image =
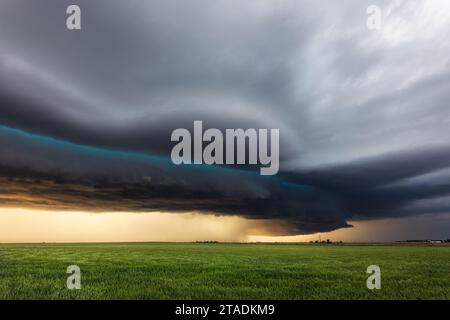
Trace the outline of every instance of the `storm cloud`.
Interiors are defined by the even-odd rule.
[[[329,231],[350,226],[348,220],[414,216],[429,213],[450,214],[450,107],[450,5],[442,1],[341,1],[255,0],[251,1],[163,0],[28,1],[1,0],[0,8],[0,205],[62,210],[199,212],[222,215],[237,215],[252,219],[272,219],[281,223],[283,234],[301,234]],[[202,120],[206,128],[280,128],[280,173],[275,177],[261,177],[255,168],[196,165],[176,166],[170,162],[170,133],[177,128],[192,128],[193,120]],[[65,26],[66,7],[74,2],[82,9],[82,31],[68,31]],[[366,8],[374,3],[382,9],[382,28],[377,31],[368,31]]]

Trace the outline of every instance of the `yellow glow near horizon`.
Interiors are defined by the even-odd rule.
[[[55,242],[127,242],[150,241],[194,241],[198,240],[237,241],[246,241],[246,231],[249,225],[246,220],[238,217],[219,217],[210,215],[190,214],[176,214],[155,212],[149,213],[133,213],[125,212],[103,213],[69,212],[42,211],[23,209],[0,208],[0,243]]]
[[[297,242],[308,241],[317,239],[318,235],[280,237],[276,236],[265,236],[264,225],[268,222],[251,220],[233,216],[229,217],[189,213],[178,214],[157,212],[145,213],[116,212],[100,213],[48,211],[30,209],[8,208],[0,208],[0,243],[67,242],[129,242],[152,241],[169,241],[180,242],[213,240],[227,242],[291,242]],[[330,237],[334,240],[347,233],[347,228],[323,235],[323,239]],[[341,237],[343,241],[349,237]]]
[[[274,227],[275,221],[250,220],[235,216],[219,216],[190,213],[177,214],[156,212],[148,213],[115,212],[103,213],[44,211],[28,209],[0,208],[0,243],[70,242],[134,242],[153,241],[184,242],[214,240],[224,242],[304,242],[329,239],[333,241],[354,242],[390,241],[410,239],[422,239],[437,237],[435,235],[450,236],[447,232],[450,225],[450,215],[427,215],[411,218],[349,222],[355,227],[319,234],[291,236],[268,236],[267,226]]]

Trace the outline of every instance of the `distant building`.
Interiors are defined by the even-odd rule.
[[[443,243],[450,242],[450,239],[446,240],[435,240],[430,239],[426,240],[410,240],[400,241],[398,242],[415,243],[424,243],[439,244]]]

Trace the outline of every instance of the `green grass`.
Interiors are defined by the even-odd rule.
[[[450,247],[388,246],[339,246],[244,244],[201,244],[133,243],[129,244],[18,244],[0,245],[0,299],[450,299]],[[66,267],[73,264],[78,265],[82,273],[82,290],[67,290],[66,285]],[[373,264],[380,266],[382,274],[382,290],[368,290],[366,286],[366,268]]]

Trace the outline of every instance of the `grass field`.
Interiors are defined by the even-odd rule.
[[[0,299],[7,299],[450,299],[450,247],[388,246],[358,246],[247,244],[202,244],[135,243],[129,244],[0,244]],[[366,286],[366,268],[373,264],[380,266],[382,275],[382,290],[368,290]],[[82,289],[69,291],[66,286],[66,267],[73,264],[80,266]]]

